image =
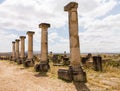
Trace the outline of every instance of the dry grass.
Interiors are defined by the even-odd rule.
[[[101,72],[97,72],[90,68],[85,68],[87,74],[87,78],[88,82],[86,84],[88,88],[92,91],[120,91],[120,68],[116,67],[113,67],[109,65],[103,65],[103,71]],[[49,71],[46,75],[48,75],[49,78],[54,80],[58,81],[58,77],[57,73],[58,69],[63,68],[69,69],[68,68],[67,66],[53,66],[53,64],[54,63],[50,62],[50,67],[51,67]],[[25,69],[29,71],[30,72],[37,73],[39,72],[35,72],[34,68],[32,67]],[[4,62],[8,62],[13,65],[17,65],[17,63],[8,61],[2,61]],[[17,67],[21,69],[22,67],[23,69],[25,68],[21,65],[20,65]],[[69,85],[67,86],[72,86],[75,84],[71,83],[67,83]],[[67,82],[62,81],[62,83],[66,83]],[[112,58],[111,55],[109,58],[113,59]],[[45,74],[39,73],[43,75]],[[107,56],[106,59],[108,59]],[[118,58],[117,60],[119,60]],[[68,91],[70,91],[69,89]]]

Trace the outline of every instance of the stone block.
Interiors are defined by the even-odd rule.
[[[72,74],[69,69],[59,69],[58,72],[58,78],[61,79],[68,81],[72,81],[73,80],[72,75]]]
[[[35,70],[38,72],[49,72],[47,71],[51,68],[50,67],[48,62],[43,62],[45,61],[41,62],[40,63],[40,64],[35,65]]]
[[[70,62],[68,57],[63,57],[63,64],[66,65],[70,65]]]
[[[78,71],[73,70],[72,66],[69,66],[69,69],[59,69],[58,72],[58,78],[69,81],[83,82],[85,82],[83,83],[87,82],[86,73],[87,72],[85,72],[80,69],[76,70]]]
[[[32,59],[26,59],[28,60],[24,61],[23,65],[26,67],[33,67],[34,65],[34,60]]]
[[[98,56],[93,56],[93,62],[94,70],[97,71],[102,71],[102,57]]]
[[[86,83],[87,82],[86,73],[87,72],[77,71],[73,71],[73,80],[77,82],[85,82]]]

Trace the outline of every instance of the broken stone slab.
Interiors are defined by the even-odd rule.
[[[72,69],[71,68],[69,69],[59,69],[58,72],[58,78],[61,79],[68,81],[72,81],[73,80]]]
[[[78,70],[78,71],[73,70],[72,66],[69,66],[69,69],[59,69],[58,72],[58,78],[69,81],[83,82],[87,82],[86,75],[86,73]],[[81,72],[82,72],[82,73],[81,74]]]
[[[54,63],[53,66],[64,66],[64,65],[60,63],[58,64],[59,63]]]
[[[70,65],[69,57],[63,57],[63,65]]]
[[[94,70],[97,71],[102,71],[102,57],[100,56],[93,56],[93,62]]]

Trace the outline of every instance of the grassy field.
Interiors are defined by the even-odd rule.
[[[87,81],[86,85],[90,90],[91,91],[120,91],[120,60],[119,62],[120,58],[120,55],[107,55],[103,54],[105,55],[101,55],[103,59],[103,60],[107,60],[107,61],[103,63],[103,71],[101,72],[97,72],[92,69],[92,67],[84,67],[84,71],[85,70],[87,74],[87,78],[88,82]],[[50,62],[50,67],[51,67],[49,71],[50,72],[45,73],[47,74],[41,73],[39,74],[42,75],[49,75],[47,76],[51,79],[58,80],[58,76],[57,73],[58,69],[62,68],[66,68],[66,69],[69,67],[65,66],[53,66],[53,64],[54,63]],[[35,72],[34,68],[32,66],[31,68],[27,68],[26,70],[33,72],[33,73],[37,73],[39,72]],[[7,62],[11,63],[9,64],[17,65],[17,63],[12,62],[8,61],[4,61]],[[74,85],[75,84],[71,82],[69,83],[68,83],[64,81],[62,82],[69,84],[67,85],[72,84]],[[18,65],[19,68],[21,69],[21,68],[25,69],[25,68],[21,65]],[[79,91],[78,89],[77,91]]]

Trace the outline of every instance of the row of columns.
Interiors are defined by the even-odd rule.
[[[78,3],[74,2],[71,2],[64,7],[64,11],[67,11],[68,12],[69,22],[69,32],[70,48],[70,66],[68,71],[63,71],[65,70],[61,71],[61,70],[57,72],[59,73],[60,71],[63,75],[61,77],[67,76],[63,74],[66,74],[66,72],[70,73],[71,77],[72,77],[71,79],[75,81],[81,81],[86,82],[86,74],[83,70],[80,64],[81,61],[80,56],[80,48],[79,44],[78,27],[78,15],[77,13]],[[45,23],[41,23],[38,27],[42,29],[41,46],[41,58],[40,63],[35,66],[36,71],[48,71],[49,67],[48,60],[48,32],[47,30],[50,26],[50,24]],[[29,31],[27,32],[28,36],[28,57],[26,61],[25,60],[25,65],[28,66],[32,66],[34,65],[33,56],[33,36],[34,32]],[[19,40],[16,40],[15,45],[16,43],[16,54],[14,50],[15,50],[14,41],[13,44],[13,57],[15,57],[15,55],[16,55],[16,59],[17,58],[19,57]],[[22,58],[24,52],[23,48],[21,48],[21,52]],[[24,47],[23,42],[20,42],[22,43],[22,47],[23,45]],[[68,75],[67,75],[68,77],[70,76]]]
[[[27,37],[23,36],[20,36],[20,40],[18,39],[16,39],[16,40],[12,42],[12,60],[16,62],[18,62],[18,64],[24,63],[24,66],[29,67],[29,66],[33,66],[34,65],[33,54],[33,36],[35,32],[31,31],[29,31],[27,32],[28,38],[28,56],[26,60],[25,59],[25,38]],[[41,32],[42,35],[40,36],[42,36],[41,41],[41,58],[39,66],[41,63],[42,65],[43,66],[43,62],[45,66],[46,63],[47,65],[48,66],[48,31],[47,31],[50,26],[51,25],[46,23],[42,23],[39,25],[39,29],[40,27],[42,31]],[[21,48],[20,57],[19,54],[19,43],[21,40]],[[43,67],[42,67],[42,69],[45,68]],[[47,70],[48,68],[47,66]]]
[[[13,61],[17,61],[18,63],[22,63],[22,61],[24,60],[25,57],[25,39],[26,37],[25,36],[20,36],[20,40],[18,39],[15,40],[15,41],[12,42],[12,59]],[[32,31],[30,31],[26,33],[28,34],[28,59],[33,58],[33,36],[32,35],[33,35],[33,32]],[[19,56],[19,41],[21,40],[21,52]],[[19,62],[18,61],[19,61]],[[21,62],[20,62],[21,61]]]

